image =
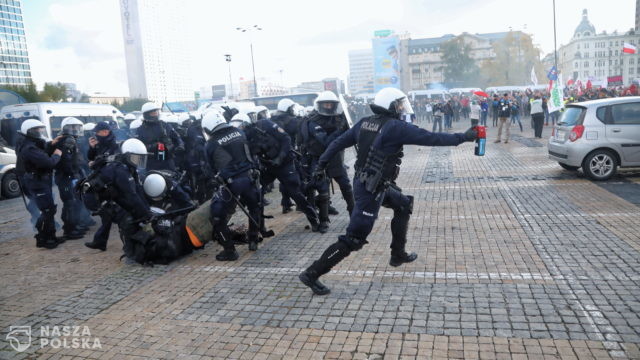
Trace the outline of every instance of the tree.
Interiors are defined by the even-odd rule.
[[[43,101],[40,94],[37,90],[36,86],[31,80],[26,86],[10,85],[3,86],[2,88],[8,90],[12,91],[18,94],[24,98],[28,103],[35,102]]]
[[[495,58],[486,61],[481,65],[482,72],[486,79],[489,86],[514,85],[527,85],[531,84],[530,75],[533,66],[539,81],[544,81],[545,77],[543,66],[539,58],[540,50],[534,45],[530,36],[521,32],[510,32],[503,38],[493,43],[493,50],[495,54]]]
[[[66,101],[67,96],[66,91],[66,86],[61,83],[52,84],[48,83],[45,83],[43,90],[41,93],[41,97],[43,101],[52,102],[57,102]]]
[[[441,59],[444,65],[439,69],[443,72],[445,83],[450,87],[478,86],[479,76],[479,69],[471,55],[471,46],[465,43],[463,38],[459,36],[442,44],[441,49],[442,54]]]
[[[149,100],[148,99],[138,98],[134,98],[124,101],[122,105],[118,106],[119,109],[124,113],[128,113],[134,111],[139,111],[144,103],[148,102]]]

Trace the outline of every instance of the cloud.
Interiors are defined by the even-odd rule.
[[[87,0],[64,3],[54,3],[47,8],[42,27],[33,32],[33,37],[28,37],[34,81],[40,84],[57,81],[77,83],[79,90],[89,93],[98,91],[122,95],[128,94],[125,63],[120,21],[119,6],[117,1]]]

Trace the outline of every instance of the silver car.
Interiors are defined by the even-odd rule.
[[[584,173],[591,179],[600,181],[608,179],[615,175],[618,167],[640,167],[640,97],[623,97],[594,100],[567,105],[549,140],[548,146],[549,158],[559,163],[563,168],[573,171],[582,168]]]

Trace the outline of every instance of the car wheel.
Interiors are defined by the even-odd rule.
[[[10,172],[5,174],[2,178],[2,182],[1,186],[2,194],[5,198],[14,198],[19,196],[21,192],[20,191],[20,186],[18,182],[16,174],[14,172]]]
[[[582,167],[585,174],[594,181],[604,181],[609,179],[616,174],[618,164],[615,156],[611,151],[605,150],[596,150],[588,155],[585,159]]]
[[[558,164],[564,169],[570,171],[576,171],[581,167],[575,166],[571,166],[566,164],[560,163]]]

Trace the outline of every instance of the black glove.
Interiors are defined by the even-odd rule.
[[[475,141],[478,137],[478,133],[475,127],[472,127],[468,129],[464,134],[465,141],[471,142],[469,141]]]
[[[321,181],[325,179],[326,177],[326,172],[324,168],[317,168],[313,171],[312,176],[312,178],[317,181]]]

